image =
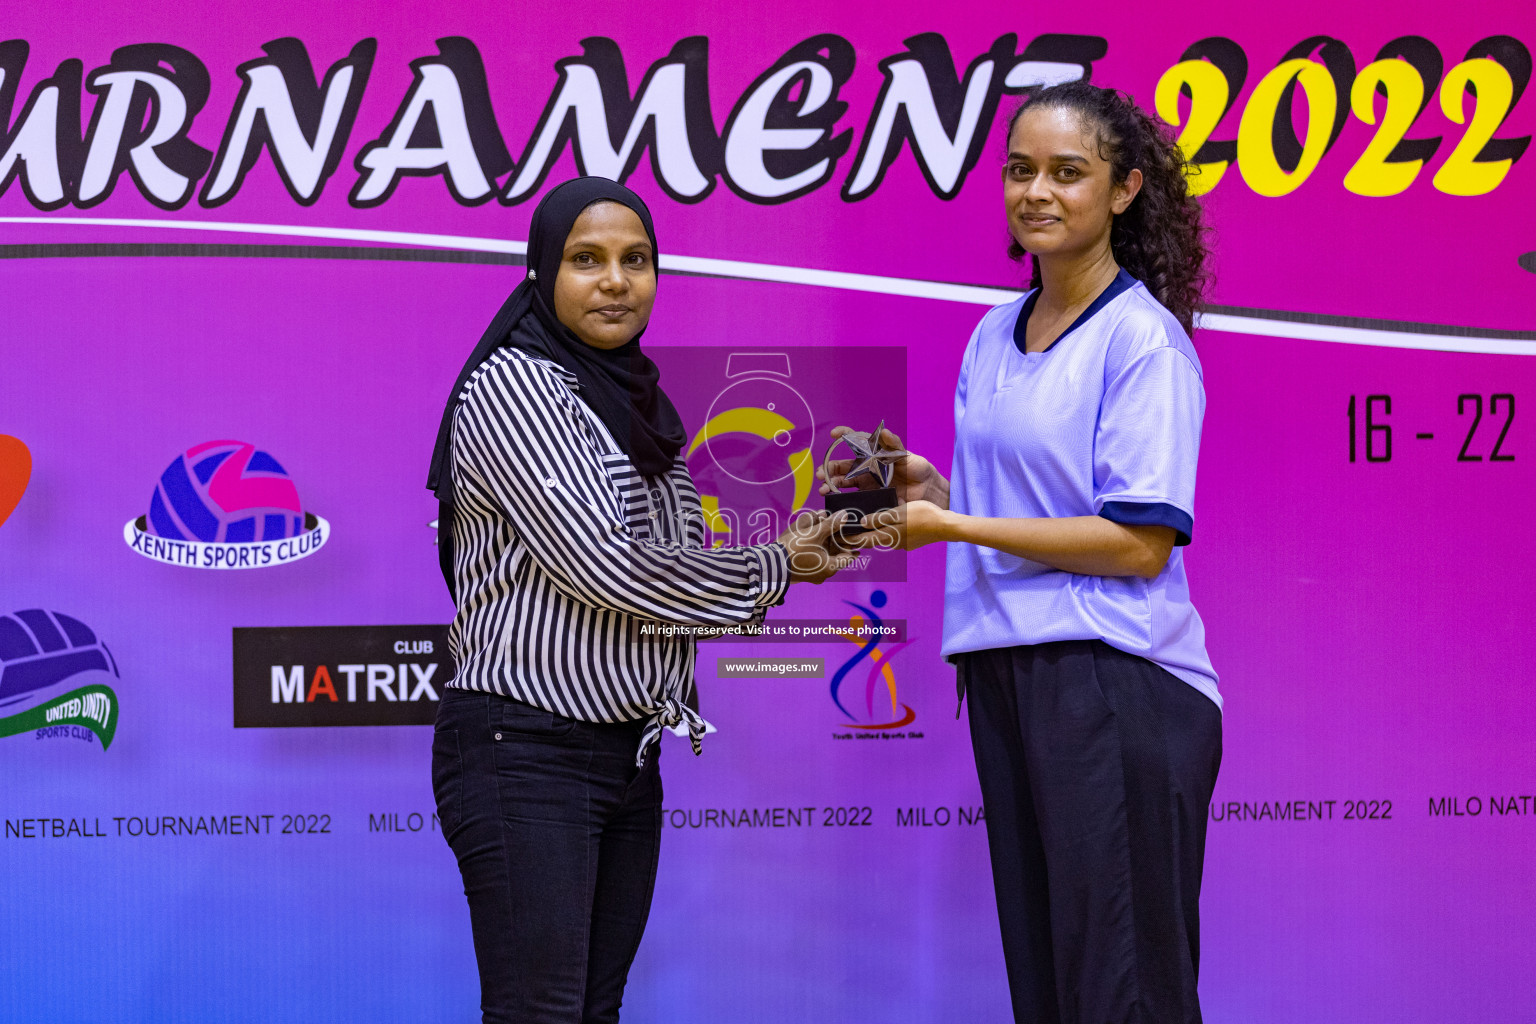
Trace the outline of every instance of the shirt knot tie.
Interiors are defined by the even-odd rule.
[[[675,697],[666,697],[651,707],[644,709],[648,716],[640,741],[636,762],[637,766],[643,766],[646,751],[658,739],[662,728],[671,728],[680,735],[685,728],[695,756],[702,752],[702,738],[710,728],[705,720],[693,709]]]

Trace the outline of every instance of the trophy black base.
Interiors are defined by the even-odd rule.
[[[884,510],[896,508],[898,504],[897,494],[894,488],[887,487],[875,489],[843,492],[827,495],[825,499],[825,506],[828,512],[834,514],[848,510],[854,510],[862,516],[869,516]],[[869,532],[869,528],[857,525],[848,525],[839,531],[843,537],[850,537]]]

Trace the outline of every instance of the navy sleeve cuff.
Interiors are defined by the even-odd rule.
[[[1175,547],[1191,544],[1193,521],[1190,515],[1170,504],[1123,501],[1109,501],[1104,504],[1098,515],[1115,522],[1130,525],[1162,525],[1173,529],[1176,534]]]

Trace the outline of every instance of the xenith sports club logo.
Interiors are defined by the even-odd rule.
[[[413,725],[429,725],[434,721],[441,688],[455,674],[447,643],[447,625],[234,628],[234,724],[236,728]]]
[[[240,440],[216,440],[193,446],[175,458],[160,477],[150,498],[148,512],[124,525],[124,540],[133,551],[153,560],[177,566],[205,569],[244,569],[286,564],[314,555],[329,539],[330,527],[327,521],[303,509],[296,486],[282,465],[272,455]]]
[[[916,720],[916,711],[899,699],[896,679],[891,663],[894,655],[914,642],[916,638],[905,638],[881,648],[885,636],[881,628],[886,624],[879,612],[889,601],[885,591],[877,589],[870,594],[867,605],[845,600],[855,611],[848,619],[849,630],[837,635],[859,646],[859,650],[845,661],[832,676],[830,693],[833,703],[846,719],[840,726],[846,733],[834,733],[835,738],[872,737],[876,735],[921,737],[920,733],[899,733]]]
[[[99,741],[103,750],[110,746],[118,721],[118,699],[112,688],[103,681],[76,686],[82,675],[121,677],[116,662],[109,649],[86,624],[68,615],[37,609],[27,609],[0,616],[0,738],[36,731],[39,739],[61,737]]]

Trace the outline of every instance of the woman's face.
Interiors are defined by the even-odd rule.
[[[587,207],[576,220],[566,240],[554,286],[555,316],[586,345],[605,350],[621,347],[645,328],[652,310],[656,289],[654,252],[642,222],[634,211],[619,203],[606,201]]]
[[[1010,135],[1008,160],[1003,170],[1005,201],[1011,235],[1023,249],[1038,256],[1068,256],[1092,250],[1097,245],[1106,245],[1113,216],[1124,212],[1141,186],[1141,171],[1132,169],[1123,183],[1113,182],[1112,165],[1100,156],[1096,139],[1075,111],[1054,107],[1037,107],[1026,110],[1017,120]]]

